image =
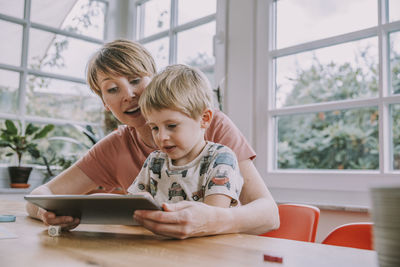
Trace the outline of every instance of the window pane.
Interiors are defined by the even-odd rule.
[[[159,70],[165,67],[169,64],[169,40],[166,36],[166,38],[159,39],[155,41],[144,44],[145,47],[150,53],[153,56],[156,63],[157,69]]]
[[[17,111],[18,96],[19,78],[19,73],[4,70],[0,70],[0,112],[9,113],[16,113]]]
[[[277,7],[277,47],[280,48],[341,34],[358,30],[369,27],[376,26],[378,22],[377,15],[377,0],[282,0],[276,1]]]
[[[53,167],[62,167],[62,162],[56,161],[60,158],[73,163],[87,152],[88,150],[93,144],[82,132],[77,130],[74,126],[69,124],[67,125],[55,125],[54,131],[51,131],[45,139],[41,139],[39,143],[39,148],[48,161],[50,161]],[[38,163],[43,165],[43,160],[32,160],[29,161],[33,162]],[[94,129],[95,136],[99,136],[98,132]],[[63,137],[70,138],[67,140]],[[58,170],[53,170],[56,172]]]
[[[19,18],[23,18],[24,8],[24,0],[12,0],[14,1],[6,0],[0,0],[0,13],[3,14]]]
[[[178,5],[178,24],[182,24],[208,15],[216,13],[216,7],[217,5],[216,0],[204,0],[200,1],[196,0],[179,0]]]
[[[216,88],[214,88],[215,90],[218,86],[218,84],[216,84],[214,72],[214,67],[210,67],[210,68],[203,69],[201,70],[205,75],[208,79],[210,83],[211,86],[214,87]],[[222,84],[224,82],[222,81],[218,81]]]
[[[217,91],[218,86],[223,86],[223,80],[221,81],[216,82],[215,79],[215,72],[214,67],[209,67],[211,68],[206,68],[201,70],[205,75],[208,79],[210,83],[211,87],[213,91],[213,104],[215,108],[221,108],[222,106],[222,96],[223,90],[221,87],[217,93]],[[218,92],[220,94],[218,99]]]
[[[0,163],[8,163],[6,164],[10,163],[8,157],[5,157],[5,155],[9,152],[8,149],[0,149]],[[0,119],[0,127],[3,128],[5,127],[4,120],[2,119]]]
[[[5,148],[1,148],[0,151],[0,163],[13,164],[18,164],[16,158],[17,157],[12,156],[10,157],[5,155],[13,151],[9,148],[7,147]],[[0,128],[4,129],[5,127],[5,119],[0,119]],[[17,124],[14,120],[13,122],[16,124]],[[0,186],[1,188],[1,183]]]
[[[277,118],[278,133],[278,147],[277,166],[281,169],[367,169],[374,170],[379,168],[378,137],[378,108],[362,108],[360,109],[353,109],[285,116],[281,116]]]
[[[46,25],[60,29],[81,34],[100,39],[103,39],[104,33],[105,12],[106,8],[105,3],[96,1],[86,0],[65,0],[61,1],[47,0],[32,0],[31,13],[31,20],[34,22]]]
[[[3,20],[0,20],[0,31],[3,37],[0,43],[0,63],[3,63],[11,65],[15,65],[19,66],[21,61],[22,39],[22,33],[23,29],[22,26],[12,23],[7,22]],[[6,36],[8,38],[3,38]]]
[[[188,30],[178,33],[177,56],[177,63],[186,64],[200,68],[206,66],[212,65],[216,62],[213,53],[213,37],[215,34],[216,25],[214,21],[201,26]]]
[[[30,36],[29,53],[28,64],[29,68],[36,69],[47,72],[77,77],[80,78],[85,79],[85,68],[90,56],[101,47],[100,45],[61,35],[56,35],[48,32],[32,29],[31,28]]]
[[[400,94],[400,32],[395,32],[397,33],[391,33],[390,36],[390,58],[391,78],[392,92],[396,94]]]
[[[330,101],[361,98],[374,96],[378,96],[378,47],[377,38],[370,38],[355,42],[347,43],[279,58],[275,60],[276,68],[276,107],[280,107],[306,104]]]
[[[399,170],[400,168],[400,104],[395,104],[390,106],[392,122],[392,137],[393,157],[393,169],[395,170]]]
[[[43,117],[60,118],[77,121],[100,122],[101,118],[102,108],[101,100],[91,92],[89,88],[85,85],[71,82],[30,75],[32,76],[28,76],[26,98],[27,96],[27,113],[31,115],[39,116]]]
[[[389,21],[391,22],[396,20],[400,20],[400,1],[398,0],[389,0]]]
[[[169,29],[170,25],[170,1],[162,0],[151,0],[139,6],[138,14],[139,22],[141,23],[138,23],[139,27],[138,32],[140,32],[140,37],[138,38],[145,37],[155,34],[162,31]]]

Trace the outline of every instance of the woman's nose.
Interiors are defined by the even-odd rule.
[[[136,97],[136,96],[135,92],[133,88],[126,88],[124,96],[125,99],[123,100],[131,100],[131,99]]]

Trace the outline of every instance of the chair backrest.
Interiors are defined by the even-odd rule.
[[[342,225],[332,230],[322,242],[322,244],[350,247],[364,249],[373,250],[373,243],[372,238],[373,234],[372,233],[373,223],[369,222],[363,223],[351,223]]]
[[[260,235],[263,236],[281,238],[302,241],[311,242],[315,242],[316,235],[320,212],[320,211],[317,207],[309,205],[295,204],[280,204],[278,206],[280,218],[280,227],[276,230],[271,231]]]

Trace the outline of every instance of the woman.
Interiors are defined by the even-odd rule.
[[[149,83],[156,70],[153,58],[144,47],[137,43],[124,40],[117,40],[107,44],[94,55],[88,65],[87,79],[91,89],[101,98],[106,109],[112,112],[115,117],[125,125],[101,140],[81,159],[68,169],[49,182],[33,190],[31,194],[85,194],[101,185],[109,191],[116,187],[120,187],[126,190],[136,177],[148,155],[157,148],[154,142],[150,128],[146,124],[138,105],[139,97]],[[228,146],[236,153],[239,163],[240,171],[244,178],[244,185],[240,196],[240,200],[243,206],[227,209],[209,206],[202,203],[184,201],[174,204],[166,204],[163,211],[135,211],[134,218],[146,228],[155,233],[182,239],[187,237],[240,232],[258,234],[277,228],[279,224],[278,208],[251,160],[255,158],[255,153],[235,125],[221,111],[216,111],[212,122],[205,135],[207,140]],[[53,225],[60,225],[65,229],[71,229],[79,225],[79,219],[66,216],[56,217],[54,213],[48,212],[28,203],[27,210],[30,216],[40,219],[46,224]]]

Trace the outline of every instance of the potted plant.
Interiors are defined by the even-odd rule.
[[[46,137],[49,132],[54,129],[54,125],[50,124],[40,127],[35,126],[30,122],[26,127],[24,132],[19,121],[19,127],[18,129],[12,120],[5,120],[5,128],[0,128],[0,147],[7,147],[13,151],[5,155],[10,156],[17,154],[18,166],[9,166],[8,169],[11,183],[11,187],[18,188],[26,188],[30,186],[27,184],[32,168],[21,166],[21,161],[24,154],[29,153],[34,158],[40,158],[40,152],[37,147],[36,140]]]

